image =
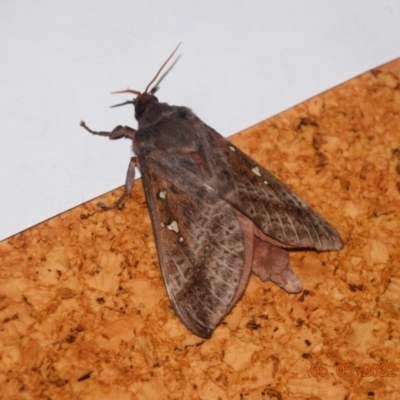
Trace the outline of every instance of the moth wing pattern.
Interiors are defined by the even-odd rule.
[[[312,248],[319,251],[330,250],[340,250],[344,245],[338,232],[323,218],[290,189],[272,174],[227,140],[214,131],[214,134],[218,135],[220,144],[227,158],[237,186],[237,200],[232,204],[258,226],[263,233],[278,241],[282,247],[293,248]]]
[[[169,154],[155,151],[140,161],[140,168],[155,234],[158,253],[165,285],[173,308],[184,324],[197,335],[204,338],[209,338],[216,327],[235,304],[245,289],[251,270],[250,261],[246,261],[245,245],[240,223],[231,205],[217,196],[214,190],[207,186],[196,172],[198,169],[189,154]]]

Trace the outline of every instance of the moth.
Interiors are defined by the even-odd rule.
[[[136,168],[140,169],[155,237],[160,265],[166,289],[173,308],[184,325],[195,334],[203,338],[209,338],[218,325],[240,299],[247,285],[251,272],[255,273],[262,281],[271,281],[290,293],[299,293],[302,289],[302,282],[290,268],[288,250],[294,249],[339,250],[344,246],[341,237],[334,228],[277,178],[206,124],[187,107],[170,105],[159,101],[155,94],[158,89],[158,84],[149,89],[176,51],[178,46],[165,62],[143,92],[129,89],[115,93],[132,93],[137,96],[132,100],[118,105],[133,104],[138,127],[118,126],[110,132],[90,130],[83,121],[82,126],[92,134],[105,136],[111,139],[128,138],[133,141],[133,150],[136,155],[130,159],[123,196],[111,207],[99,203],[102,209],[120,207],[133,188]]]

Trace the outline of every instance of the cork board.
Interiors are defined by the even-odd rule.
[[[123,210],[99,211],[95,205],[99,200],[110,204],[122,194],[121,188],[51,219],[0,243],[0,399],[299,399],[396,399],[400,390],[400,248],[400,59],[356,78],[232,137],[233,142],[293,189],[340,231],[345,243],[343,251],[321,253],[306,251],[291,253],[291,264],[304,285],[304,291],[296,296],[288,294],[270,282],[263,283],[253,275],[243,297],[208,341],[189,333],[174,314],[164,288],[142,185],[139,180]]]

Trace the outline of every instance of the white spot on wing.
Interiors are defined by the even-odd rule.
[[[172,221],[172,223],[166,227],[168,228],[168,229],[177,233],[179,233],[179,229],[178,225],[176,221]]]
[[[235,147],[234,147],[231,145],[229,145],[229,149],[233,152],[237,151],[236,150]]]
[[[203,186],[207,188],[209,191],[213,191],[214,192],[215,191],[211,186],[206,183],[203,183]]]
[[[180,237],[178,238],[180,239],[178,239],[181,244],[184,240],[182,236]]]
[[[269,182],[265,180],[264,183],[266,185],[270,184],[269,183]]]
[[[260,177],[261,177],[261,174],[259,168],[256,166],[252,168],[251,171],[256,175]]]
[[[167,190],[161,190],[158,194],[159,198],[164,200],[165,199],[166,199],[167,192],[165,191]]]

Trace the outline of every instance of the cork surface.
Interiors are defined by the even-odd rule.
[[[306,251],[291,253],[291,265],[304,284],[304,292],[291,296],[270,282],[263,283],[253,275],[243,297],[208,341],[189,333],[174,314],[164,288],[142,185],[139,180],[123,210],[99,211],[95,205],[99,200],[110,204],[122,194],[122,188],[58,216],[0,243],[0,399],[7,399],[302,399],[396,399],[400,390],[400,87],[400,59],[354,79],[232,137],[233,142],[293,189],[340,231],[345,243],[343,251],[321,253]]]

